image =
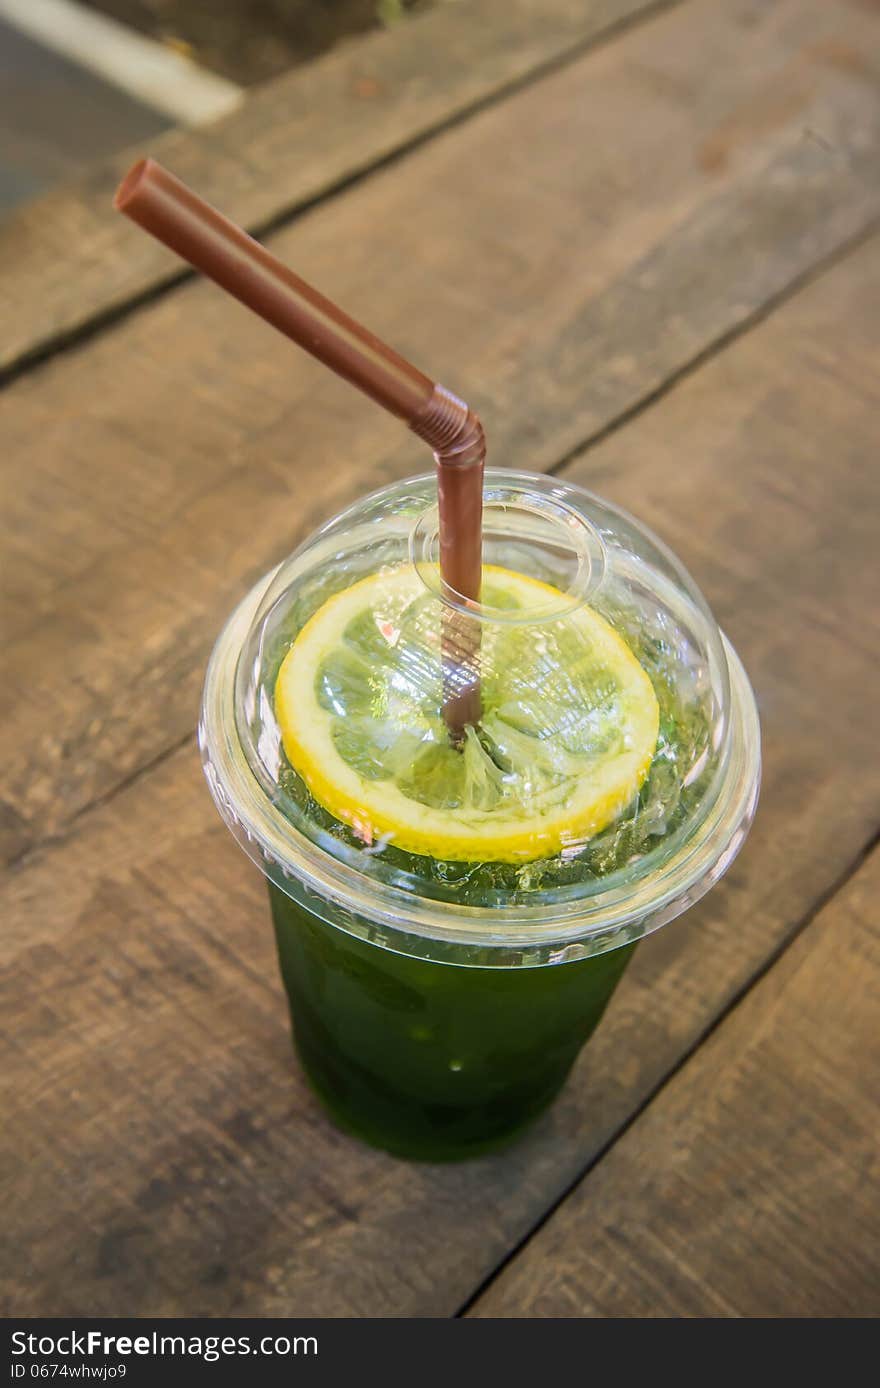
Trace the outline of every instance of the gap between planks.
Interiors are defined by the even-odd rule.
[[[833,877],[839,876],[844,870],[847,864],[854,845],[865,839],[872,830],[876,817],[872,815],[868,818],[867,823],[861,824],[857,833],[850,835],[846,843],[841,845],[842,851],[837,854],[832,871],[829,875]],[[800,897],[797,908],[784,920],[787,931],[795,928],[800,920],[804,917],[805,913],[812,911],[813,903],[815,899],[824,889],[827,878],[823,879],[820,877],[816,879],[814,874],[814,884],[809,893],[803,893]],[[469,1284],[460,1285],[457,1290],[458,1294],[448,1309],[448,1314],[453,1314],[457,1305],[460,1305],[472,1286],[481,1281],[481,1272],[483,1276],[487,1272],[486,1263],[497,1263],[506,1252],[511,1240],[501,1249],[495,1249],[493,1258],[486,1259],[482,1267],[475,1267],[474,1271],[477,1275],[469,1279]],[[809,313],[804,320],[803,314],[794,324],[794,330],[798,335],[809,334],[810,327],[817,324],[821,327],[827,320],[821,313],[817,319],[811,319]],[[849,442],[850,450],[858,447],[859,443],[867,437],[868,423],[863,409],[862,411],[863,423],[859,429],[855,430],[852,438]],[[749,962],[740,974],[739,981],[735,977],[732,981],[733,985],[727,992],[729,998],[742,979],[742,974],[749,973],[749,966],[753,969],[758,967],[759,959],[755,957],[756,951],[752,951]],[[765,348],[764,360],[772,360],[780,354],[780,342],[772,338]],[[867,382],[861,381],[857,373],[848,372],[849,383],[854,391],[859,391],[860,384],[863,390],[867,388]],[[570,1180],[583,1158],[578,1156],[575,1149],[572,1162],[566,1179]],[[761,376],[760,369],[762,360],[760,352],[753,363],[753,373],[755,377]],[[657,1072],[665,1067],[658,1065],[653,1075],[649,1080],[649,1084],[656,1084],[659,1077]],[[669,1055],[666,1059],[666,1065],[671,1066],[675,1064],[678,1059],[677,1055]],[[833,313],[830,320],[837,325],[835,331],[844,332],[843,325],[837,323],[837,318]],[[824,297],[826,301],[830,298],[834,299],[834,286],[829,290],[824,291]],[[696,1018],[697,1026],[689,1029],[691,1036],[696,1033],[700,1025],[700,1020]],[[701,1008],[702,1014],[702,1026],[706,1026],[708,1019],[705,1014],[705,1010]],[[860,274],[853,275],[850,270],[850,282],[861,279]],[[765,326],[764,333],[772,332],[773,319],[770,325]],[[711,492],[707,492],[704,484],[703,489],[704,498],[711,496]],[[678,436],[679,430],[673,426],[671,433]],[[765,941],[761,948],[761,959],[763,959],[763,951],[767,946]],[[857,743],[853,743],[854,757],[857,753]],[[514,1234],[515,1239],[522,1231],[522,1226]],[[717,412],[713,409],[706,411],[711,416]],[[556,1195],[555,1190],[550,1193],[550,1198],[554,1199]],[[532,1217],[537,1219],[539,1211],[535,1210]],[[532,1221],[525,1219],[522,1223],[527,1226]],[[218,824],[216,831],[218,836],[222,832]],[[777,944],[779,941],[779,934],[774,930]],[[443,1231],[443,1238],[448,1237],[448,1231]],[[727,999],[720,1000],[720,1005],[723,1006]],[[712,370],[717,374],[718,363]],[[618,1116],[618,1122],[624,1121],[622,1116]],[[776,438],[771,429],[771,440]],[[607,1131],[614,1126],[613,1123],[608,1125]],[[766,416],[762,416],[766,425],[767,421]],[[858,394],[853,397],[858,402]],[[855,492],[853,496],[858,496],[860,492]],[[858,765],[858,761],[854,761],[852,765]],[[169,871],[173,870],[174,865],[170,866]],[[857,270],[861,271],[861,266],[857,266]],[[686,1038],[684,1044],[690,1044]],[[785,802],[780,801],[780,808]],[[195,786],[193,786],[193,794],[195,794]],[[875,264],[873,259],[869,264]],[[804,764],[809,768],[809,762]],[[616,461],[612,457],[612,464]],[[643,433],[645,421],[643,421]],[[729,895],[725,899],[730,900]],[[872,253],[875,248],[871,247]],[[798,614],[792,613],[793,617]],[[648,420],[653,416],[649,415]],[[843,297],[838,294],[838,298]],[[291,1271],[291,1276],[295,1275]],[[349,1313],[351,1308],[349,1303]],[[807,380],[811,379],[808,375]],[[716,379],[716,388],[718,383]],[[770,686],[772,690],[772,681]],[[648,442],[650,446],[650,438]]]
[[[758,327],[780,308],[857,251],[880,233],[880,218],[874,218],[856,233],[807,268],[746,316],[721,333],[704,347],[669,373],[666,378],[581,441],[568,448],[560,458],[546,469],[548,475],[558,476],[570,465],[582,459],[594,448],[636,419],[733,344]]]
[[[707,1024],[639,1102],[625,1120],[611,1134],[582,1170],[565,1187],[518,1242],[505,1255],[457,1310],[454,1318],[466,1318],[488,1290],[549,1222],[566,1201],[582,1184],[690,1062],[708,1040],[719,1031],[753,991],[788,952],[834,898],[847,887],[880,843],[880,825],[841,873],[815,900],[807,911],[755,970],[743,982],[717,1014]]]
[[[610,420],[598,430],[571,448],[545,469],[548,475],[558,476],[569,465],[586,457],[591,450],[642,415],[682,383],[736,342],[744,338],[779,309],[880,233],[879,217],[811,266],[747,316],[732,326],[669,374],[664,380]],[[26,846],[2,865],[3,871],[11,875],[38,861],[44,851],[52,850],[64,844],[90,814],[106,806],[136,783],[164,764],[170,757],[195,740],[197,731],[193,728],[164,748],[146,762],[136,767],[119,781],[78,808],[60,831]],[[167,292],[167,285],[156,296]],[[849,879],[845,876],[839,886]]]
[[[317,207],[349,191],[377,172],[392,166],[440,136],[483,111],[497,105],[575,63],[588,52],[608,45],[630,30],[685,4],[688,0],[647,0],[642,4],[622,2],[622,11],[590,28],[575,41],[535,63],[532,67],[493,86],[490,81],[483,92],[431,121],[387,150],[380,147],[360,163],[355,157],[349,167],[312,190],[293,195],[292,200],[266,214],[241,218],[242,225],[256,238],[265,238],[287,227]],[[7,361],[0,360],[0,389],[57,356],[84,345],[196,276],[190,268],[165,262],[164,268],[157,263],[142,290],[129,290],[121,302],[110,301],[104,306],[76,315],[68,325],[55,326],[44,335],[37,334],[33,344],[12,350]],[[111,163],[116,173],[104,190],[109,208],[115,183],[126,167],[144,152],[141,146],[130,148]],[[431,20],[431,13],[408,20],[407,25],[426,24]],[[363,49],[376,44],[377,35],[370,35],[359,41]],[[156,154],[161,159],[165,157],[165,140],[158,140]],[[406,35],[386,34],[378,36],[390,42]],[[265,87],[279,86],[291,79],[284,77]],[[349,57],[359,45],[351,44],[344,50]],[[193,131],[187,138],[194,144],[198,137]],[[478,9],[477,0],[469,0]]]

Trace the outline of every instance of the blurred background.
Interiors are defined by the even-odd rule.
[[[276,77],[356,35],[405,22],[409,14],[446,0],[0,0],[0,215],[105,156],[175,125],[199,125],[235,108],[248,86]]]

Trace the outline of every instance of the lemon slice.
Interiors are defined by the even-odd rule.
[[[482,716],[478,728],[467,728],[462,747],[452,746],[443,720],[439,602],[409,565],[365,578],[326,601],[301,630],[279,669],[274,700],[286,756],[317,801],[368,845],[391,844],[404,851],[443,860],[517,862],[547,857],[584,842],[612,822],[632,802],[647,774],[657,745],[659,713],[653,685],[625,642],[599,614],[585,605],[555,619],[527,620],[530,608],[543,613],[563,596],[551,586],[504,568],[484,567],[482,603],[506,619],[481,623]]]

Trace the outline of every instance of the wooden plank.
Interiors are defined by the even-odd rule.
[[[66,843],[42,848],[0,884],[5,1112],[3,1184],[11,1254],[0,1270],[6,1314],[198,1314],[444,1315],[453,1314],[648,1097],[849,867],[880,820],[880,769],[864,700],[876,670],[868,584],[879,481],[873,464],[880,357],[880,237],[822,277],[591,455],[602,482],[608,451],[631,439],[613,488],[618,499],[677,540],[741,648],[761,701],[765,756],[764,796],[751,842],[725,882],[683,920],[643,942],[604,1023],[559,1102],[522,1145],[492,1160],[445,1168],[405,1165],[349,1141],[326,1122],[292,1062],[261,881],[215,818],[191,743],[76,823]],[[670,534],[664,487],[681,471],[681,525]],[[724,548],[717,567],[702,552],[702,524]]]
[[[278,252],[455,389],[467,390],[488,426],[492,462],[533,467],[550,466],[648,397],[880,214],[880,96],[851,64],[879,63],[878,15],[786,0],[771,7],[693,0],[478,116],[274,238]],[[0,752],[6,775],[6,856],[24,852],[185,738],[192,725],[204,661],[214,634],[244,588],[319,521],[360,492],[429,463],[411,436],[208,285],[191,284],[107,333],[83,351],[58,358],[4,392],[0,406],[10,556],[0,588],[6,670]],[[803,138],[806,125],[821,130],[835,150]],[[594,136],[599,128],[618,132],[612,151]],[[460,170],[480,169],[480,199]]]
[[[484,1317],[876,1317],[880,1312],[880,1211],[876,1198],[880,1133],[880,1036],[876,1022],[880,994],[880,849],[876,851],[774,967],[479,1299],[469,1314]]]
[[[150,151],[249,229],[260,230],[283,219],[545,68],[644,14],[670,7],[671,0],[479,0],[469,0],[466,6],[441,6],[386,33],[373,33],[250,93],[241,109],[201,130],[175,130],[152,140]],[[129,149],[95,165],[81,180],[35,201],[0,226],[0,302],[5,329],[0,347],[0,370],[8,370],[73,337],[89,323],[182,276],[181,267],[171,255],[145,238],[135,238],[112,209],[112,194],[123,173],[144,149]]]

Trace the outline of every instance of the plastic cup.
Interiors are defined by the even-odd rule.
[[[659,540],[625,513],[581,489],[543,476],[489,471],[484,497],[484,606],[459,600],[438,578],[435,480],[424,476],[387,487],[338,516],[254,588],[232,615],[211,656],[206,681],[199,736],[207,780],[225,823],[268,880],[281,971],[290,1006],[295,1043],[309,1081],[340,1126],[404,1158],[435,1160],[467,1158],[509,1141],[550,1104],[603,1013],[638,941],[698,900],[726,870],[746,836],[757,804],[760,770],[759,720],[747,676],[687,572]],[[363,814],[344,819],[330,813],[286,756],[274,701],[278,668],[305,625],[331,598],[376,575],[380,594],[404,581],[415,596],[395,627],[379,601],[376,626],[389,644],[375,659],[393,674],[394,718],[351,720],[343,706],[335,726],[343,738],[362,725],[380,738],[407,739],[415,760],[437,752],[435,723],[423,711],[435,698],[440,664],[431,642],[451,616],[480,625],[483,690],[499,752],[499,815],[514,781],[521,799],[532,774],[506,760],[504,728],[520,756],[534,754],[536,844],[499,860],[489,842],[493,809],[479,810],[487,832],[485,856],[445,857],[408,850],[371,827],[367,779]],[[585,609],[598,614],[635,656],[656,691],[660,727],[646,777],[609,820],[587,832],[582,820],[544,844],[541,827],[578,800],[581,756],[587,777],[629,751],[613,742],[614,693],[583,693]],[[490,601],[498,570],[536,580],[535,600],[515,609]],[[492,688],[513,693],[492,715]]]

